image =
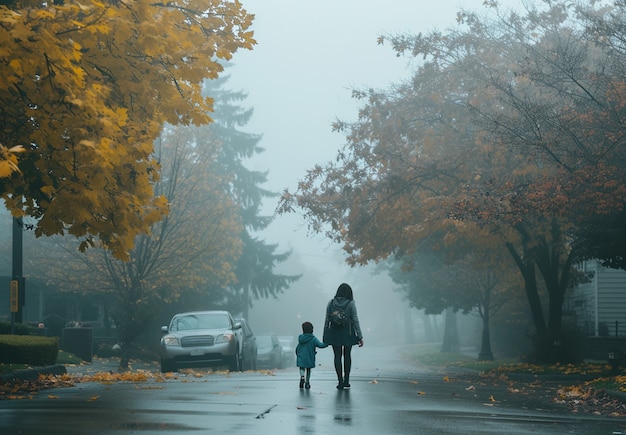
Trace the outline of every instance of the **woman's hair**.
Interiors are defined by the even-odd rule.
[[[343,297],[349,300],[353,300],[353,291],[351,287],[346,283],[342,283],[338,288],[335,297]]]

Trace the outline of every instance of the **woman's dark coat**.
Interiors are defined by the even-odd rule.
[[[323,342],[336,346],[351,346],[356,344],[363,338],[362,335],[355,302],[343,297],[337,297],[328,302],[326,312],[326,316],[324,326]],[[347,325],[343,326],[339,326],[330,322],[329,316],[331,312],[335,307],[342,308],[345,310],[348,321]]]

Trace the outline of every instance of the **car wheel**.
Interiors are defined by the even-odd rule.
[[[174,360],[170,360],[161,358],[160,364],[161,370],[162,373],[171,372],[176,372],[177,370],[176,364]]]
[[[231,360],[229,366],[229,371],[233,372],[234,371],[239,371],[240,367],[239,366],[241,360],[239,355],[239,351],[237,350],[235,355],[231,357]]]
[[[247,357],[246,359],[245,354],[242,353],[241,358],[240,367],[241,371],[244,371],[248,369],[248,367],[249,363]]]
[[[255,371],[257,370],[257,358],[256,354],[252,356],[251,361],[251,369]]]

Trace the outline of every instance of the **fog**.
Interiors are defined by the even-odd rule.
[[[266,189],[280,193],[286,188],[293,190],[309,168],[333,159],[343,142],[343,135],[331,132],[331,123],[337,118],[348,121],[355,120],[360,104],[351,98],[352,88],[382,88],[409,78],[415,65],[413,59],[397,57],[390,47],[377,45],[377,36],[407,32],[416,33],[453,26],[460,8],[476,10],[482,8],[483,0],[441,0],[436,3],[410,0],[376,1],[343,0],[339,1],[296,2],[285,0],[251,0],[243,3],[245,8],[256,15],[254,28],[257,45],[253,51],[236,53],[230,72],[229,87],[249,93],[244,105],[254,109],[254,116],[245,130],[264,135],[259,145],[266,150],[247,164],[254,170],[269,171]],[[299,282],[276,299],[256,301],[249,314],[251,324],[256,331],[273,331],[283,335],[296,335],[304,319],[321,326],[326,304],[341,282],[347,282],[353,287],[365,338],[405,341],[404,334],[397,334],[401,319],[406,315],[415,326],[416,339],[421,339],[421,322],[415,309],[409,310],[390,280],[384,276],[370,276],[373,267],[351,269],[345,263],[340,247],[318,235],[308,234],[306,223],[300,215],[276,216],[272,225],[258,236],[270,243],[278,243],[281,251],[293,250],[292,259],[278,270],[284,274],[304,274]],[[265,202],[264,214],[274,214],[276,201]],[[519,2],[505,0],[502,5],[518,6]]]
[[[459,8],[480,9],[484,0],[441,0],[435,3],[410,0],[381,1],[377,0],[322,0],[315,2],[295,2],[288,0],[243,0],[244,8],[255,14],[254,31],[258,45],[253,50],[236,53],[227,72],[230,77],[227,87],[247,93],[248,97],[241,105],[254,109],[254,114],[244,131],[264,135],[259,144],[266,151],[245,163],[253,170],[268,171],[268,182],[261,187],[280,194],[285,188],[293,191],[306,172],[316,164],[332,160],[344,141],[343,135],[331,132],[331,123],[338,118],[347,121],[355,120],[360,103],[350,97],[353,88],[382,88],[411,78],[416,60],[396,56],[391,47],[377,44],[377,36],[404,32],[417,33],[454,26]],[[280,335],[298,335],[302,321],[311,321],[315,326],[315,333],[321,337],[325,307],[340,283],[347,282],[353,287],[366,343],[388,342],[401,343],[426,340],[421,313],[410,307],[387,276],[373,273],[376,265],[354,268],[347,267],[340,247],[320,235],[308,233],[306,221],[298,214],[275,216],[274,222],[257,236],[271,244],[278,243],[278,252],[293,250],[291,258],[277,269],[277,273],[303,276],[290,288],[275,298],[255,300],[249,312],[249,321],[255,332],[275,332]],[[11,225],[10,219],[2,219],[0,234],[8,244]],[[6,261],[0,261],[0,275],[10,275],[9,251],[2,253]],[[272,199],[264,202],[263,215],[273,215],[278,202]],[[466,331],[478,333],[479,327],[472,324]],[[507,0],[501,4],[517,6],[518,2]],[[442,318],[437,318],[434,325],[442,328]]]
[[[422,317],[416,309],[409,308],[398,293],[393,290],[393,284],[385,274],[376,274],[373,267],[355,270],[347,269],[342,278],[353,287],[355,300],[361,322],[362,332],[368,343],[406,344],[426,340]],[[310,269],[302,263],[303,258],[295,251],[291,258],[283,268],[303,271],[303,277],[277,298],[264,299],[255,301],[249,313],[249,321],[255,333],[274,332],[280,335],[297,336],[301,331],[301,324],[305,321],[311,321],[315,327],[314,333],[322,338],[326,306],[340,283],[331,288],[324,287],[320,278],[314,269]],[[336,258],[337,265],[341,263],[341,258]]]

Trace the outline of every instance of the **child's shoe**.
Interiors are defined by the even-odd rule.
[[[301,377],[300,380],[299,384],[299,388],[302,389],[304,387],[305,381],[304,377]]]

